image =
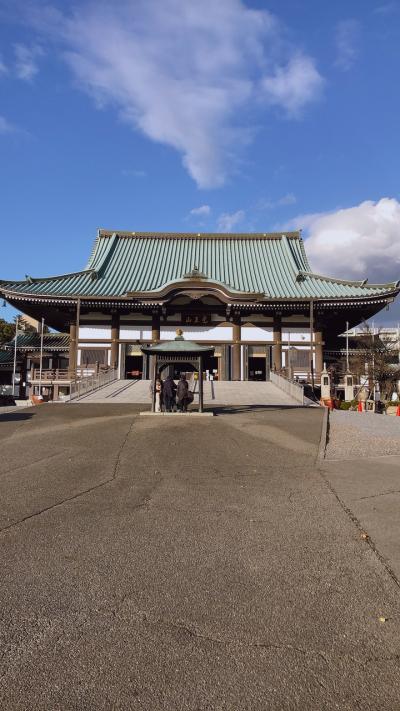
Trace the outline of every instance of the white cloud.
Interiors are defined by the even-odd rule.
[[[228,233],[232,231],[234,227],[235,227],[244,220],[245,216],[245,212],[243,210],[239,210],[233,213],[224,213],[220,215],[218,219],[217,226],[219,232]]]
[[[0,55],[0,75],[5,74],[9,71],[8,70],[1,57]]]
[[[342,70],[347,71],[353,67],[358,55],[358,46],[360,27],[359,22],[353,19],[340,21],[336,27],[335,38],[337,57],[335,63]]]
[[[209,205],[203,205],[201,206],[190,210],[190,215],[197,217],[204,217],[210,215],[211,209]]]
[[[15,126],[8,121],[4,116],[0,115],[0,135],[3,135],[11,133],[15,131],[16,130]]]
[[[300,53],[290,59],[286,65],[276,67],[273,75],[264,78],[262,85],[266,96],[270,103],[284,108],[289,116],[295,117],[300,115],[306,105],[318,98],[321,92],[324,81],[317,69],[313,59]]]
[[[377,202],[366,201],[356,206],[331,212],[302,215],[290,221],[289,227],[305,227],[307,236],[306,249],[312,269],[317,273],[344,278],[358,279],[369,278],[370,282],[383,283],[400,278],[400,202],[393,198],[383,198]]]
[[[220,186],[226,181],[238,154],[251,136],[250,117],[263,101],[282,107],[291,115],[298,114],[320,91],[322,80],[311,57],[299,53],[283,39],[283,29],[268,11],[251,9],[241,0],[162,0],[119,0],[115,2],[82,0],[69,15],[63,15],[53,7],[30,15],[30,21],[50,38],[62,42],[66,50],[64,56],[82,88],[92,95],[98,107],[113,105],[125,121],[151,139],[171,147],[180,153],[185,167],[198,186],[204,188]]]
[[[43,55],[43,50],[37,46],[31,47],[21,44],[17,44],[14,46],[15,58],[15,71],[18,78],[27,81],[31,81],[38,72],[39,70],[37,61],[39,57]]]

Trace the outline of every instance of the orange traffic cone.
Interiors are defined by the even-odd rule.
[[[399,416],[400,418],[400,405],[398,406],[397,407],[396,412],[396,416]]]
[[[360,401],[359,401],[357,409],[358,412],[363,412],[362,402]]]

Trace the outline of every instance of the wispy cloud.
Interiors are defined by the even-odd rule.
[[[125,177],[132,177],[141,178],[146,177],[147,174],[146,171],[139,169],[122,169],[121,174]]]
[[[243,210],[239,210],[233,213],[224,213],[219,216],[217,223],[217,227],[219,232],[228,233],[232,231],[234,227],[243,222],[245,218],[245,213]]]
[[[98,107],[111,106],[134,128],[152,140],[172,147],[181,154],[184,166],[200,188],[218,187],[225,183],[240,152],[250,139],[255,110],[273,105],[283,108],[288,116],[297,116],[320,93],[323,81],[312,58],[283,41],[284,30],[269,11],[251,9],[241,0],[162,0],[122,0],[111,4],[105,0],[82,0],[74,9],[62,15],[55,7],[47,6],[46,11],[30,13],[30,21],[50,39],[63,43],[65,58],[82,88],[93,97]]]
[[[357,59],[359,52],[359,46],[360,24],[357,20],[351,19],[340,21],[336,27],[335,36],[336,51],[337,53],[335,65],[344,71],[347,71],[351,69]]]
[[[18,130],[17,129],[11,122],[9,122],[4,116],[0,115],[0,135],[3,135],[12,133]]]
[[[202,205],[202,206],[195,208],[191,209],[190,211],[190,215],[196,217],[205,217],[210,215],[211,211],[211,207],[208,205]]]
[[[275,200],[265,199],[261,199],[257,204],[257,208],[261,210],[271,210],[276,208],[289,206],[297,203],[297,197],[292,193],[288,193],[283,196]]]
[[[3,61],[1,55],[0,57],[0,77],[2,74],[6,74],[8,71],[7,67]]]
[[[382,15],[389,15],[397,11],[398,11],[399,7],[397,3],[393,2],[390,2],[383,4],[373,9],[373,13],[375,14]]]
[[[37,59],[43,55],[43,50],[38,46],[29,47],[23,44],[17,44],[14,46],[15,58],[15,72],[17,77],[22,80],[31,81],[39,71],[38,63]]]

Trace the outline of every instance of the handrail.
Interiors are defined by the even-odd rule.
[[[280,389],[285,392],[302,405],[304,405],[304,388],[301,384],[291,381],[275,372],[271,371],[270,374],[270,381]]]
[[[83,377],[77,377],[71,382],[69,402],[71,401],[87,395],[112,382],[118,378],[118,370],[114,368],[109,368],[109,369]]]
[[[41,380],[45,381],[64,380],[70,380],[70,375],[68,369],[61,369],[56,368],[52,369],[43,369],[41,372]],[[32,380],[40,380],[40,369],[34,368]]]
[[[41,374],[41,380],[53,381],[58,380],[64,380],[73,381],[82,378],[96,375],[99,372],[109,372],[109,366],[99,366],[95,364],[94,365],[76,366],[76,373],[75,378],[67,368],[52,368],[42,369]],[[28,375],[28,379],[39,380],[40,378],[40,369],[34,368]],[[32,379],[30,377],[32,372]]]

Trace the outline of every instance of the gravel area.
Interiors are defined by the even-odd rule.
[[[400,418],[393,416],[380,415],[369,413],[365,413],[338,411],[333,411],[330,415],[329,438],[326,453],[326,459],[347,459],[400,454]]]

